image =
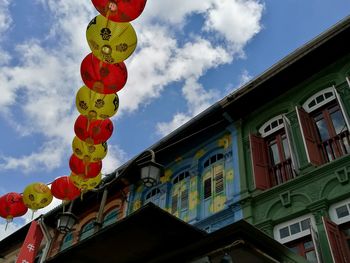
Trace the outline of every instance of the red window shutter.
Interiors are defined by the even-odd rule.
[[[326,232],[333,259],[334,263],[347,263],[349,259],[348,258],[343,238],[341,233],[337,225],[327,218],[323,216],[323,222]]]
[[[266,189],[270,187],[269,174],[269,165],[267,151],[267,147],[265,142],[263,138],[257,136],[252,134],[250,134],[249,139],[250,137],[251,156],[252,160],[253,170],[255,181],[255,185],[257,189],[261,189],[262,190]]]
[[[313,164],[318,166],[324,163],[321,150],[318,144],[318,135],[314,121],[305,110],[301,108],[297,108],[298,117],[303,137],[304,143],[305,144],[307,153],[308,161]]]

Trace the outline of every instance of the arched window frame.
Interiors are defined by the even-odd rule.
[[[166,207],[166,203],[167,191],[165,183],[154,187],[145,192],[143,200],[144,200],[144,204],[151,202],[160,207],[161,208],[165,209]]]
[[[302,106],[307,113],[309,113],[319,108],[336,99],[336,96],[334,91],[334,87],[331,87],[324,89],[316,93],[307,99]]]
[[[94,219],[89,221],[81,228],[80,235],[79,241],[80,240],[82,240],[94,234],[95,226],[95,221]]]
[[[173,177],[171,181],[172,182],[171,193],[171,202],[170,209],[171,213],[175,215],[184,220],[188,217],[189,202],[190,190],[190,173],[188,169],[181,169],[180,172],[176,173]]]
[[[316,166],[332,161],[342,156],[350,153],[349,117],[343,105],[342,99],[334,86],[331,86],[316,93],[306,100],[301,108],[296,107],[298,118],[308,162]]]
[[[61,247],[60,246],[60,251],[61,251],[69,247],[73,244],[73,241],[74,237],[73,232],[70,232],[66,234],[62,240]]]
[[[201,179],[201,203],[202,217],[205,218],[215,213],[220,211],[223,207],[218,209],[216,204],[218,195],[224,196],[226,191],[225,174],[225,157],[222,149],[212,151],[204,157],[200,163],[201,167],[202,174]]]
[[[260,126],[259,131],[260,134],[250,134],[251,157],[253,169],[255,188],[263,190],[286,182],[294,178],[298,172],[299,164],[297,158],[291,131],[290,122],[285,115],[281,114],[270,119]]]
[[[121,211],[121,207],[119,206],[111,209],[106,213],[103,220],[103,224],[102,227],[105,227],[114,223],[117,222],[120,216]]]

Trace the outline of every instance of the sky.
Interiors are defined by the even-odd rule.
[[[141,16],[131,22],[137,34],[138,42],[136,50],[125,62],[128,72],[128,79],[124,88],[118,93],[120,102],[119,111],[112,119],[114,126],[113,136],[108,140],[108,155],[103,161],[103,174],[111,172],[214,103],[223,98],[245,83],[261,74],[284,57],[306,43],[350,14],[350,3],[346,0],[264,0],[149,0]],[[74,137],[73,125],[79,114],[75,106],[75,94],[83,84],[80,74],[80,65],[85,56],[91,52],[85,37],[87,24],[98,14],[91,1],[41,0],[0,0],[0,196],[10,192],[22,192],[27,185],[36,182],[50,183],[57,177],[70,174],[68,162],[72,152],[71,144]],[[0,240],[30,221],[32,216],[30,211],[25,216],[15,219],[5,232],[5,220],[0,220]],[[50,210],[61,203],[55,200],[50,206],[37,212],[35,217]]]

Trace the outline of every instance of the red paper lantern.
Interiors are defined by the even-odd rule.
[[[8,223],[12,221],[14,217],[18,217],[24,215],[28,210],[23,201],[22,195],[18,193],[13,192],[3,195],[5,196],[0,197],[0,216],[6,219]]]
[[[111,136],[113,132],[114,127],[112,122],[109,118],[102,120],[89,120],[86,116],[82,115],[80,115],[76,120],[74,127],[74,130],[77,137],[81,140],[89,144],[100,144],[107,141]]]
[[[65,201],[71,201],[75,199],[80,196],[81,192],[80,191],[74,184],[71,180],[69,176],[63,176],[56,178],[52,183],[51,187],[51,191],[52,195],[58,199]]]
[[[96,9],[104,16],[113,21],[118,22],[129,22],[137,18],[143,11],[147,0],[127,0],[129,1],[121,0],[91,0]]]
[[[80,159],[74,154],[73,153],[69,161],[69,165],[71,170],[74,174],[80,175],[86,178],[92,178],[97,176],[100,172],[102,168],[102,161],[94,162],[83,162],[85,161]]]
[[[126,83],[128,75],[126,66],[124,62],[121,62],[113,64],[106,63],[100,60],[95,56],[91,53],[84,58],[81,64],[81,76],[83,81],[87,87],[93,90],[98,93],[109,94],[115,93],[122,89]]]

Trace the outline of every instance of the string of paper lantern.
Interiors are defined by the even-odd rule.
[[[69,161],[70,176],[62,176],[55,179],[51,184],[51,189],[45,184],[40,182],[29,184],[22,193],[9,193],[0,197],[0,217],[5,218],[8,224],[15,217],[23,216],[29,208],[34,212],[49,205],[54,197],[66,202],[71,201],[86,192],[92,190],[99,185],[102,179],[102,162],[108,151],[107,141],[112,135],[114,128],[111,118],[117,113],[119,105],[119,98],[117,92],[121,90],[127,82],[128,74],[124,61],[135,51],[137,43],[136,33],[130,22],[135,19],[143,12],[147,0],[91,0],[94,6],[100,14],[91,20],[87,27],[86,34],[87,41],[91,51],[82,61],[80,71],[82,80],[85,85],[78,89],[76,96],[76,108],[80,114],[76,120],[74,126],[75,137],[72,142],[72,154]]]

